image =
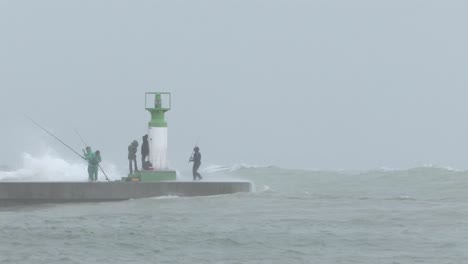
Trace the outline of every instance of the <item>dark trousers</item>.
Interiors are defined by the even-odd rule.
[[[194,181],[198,179],[200,179],[201,181],[202,177],[198,172],[199,166],[200,168],[201,163],[194,163],[193,166],[193,179]]]
[[[146,157],[148,157],[148,154],[142,154],[142,161],[141,166],[144,168],[142,169],[146,169],[143,167],[145,167]]]
[[[133,174],[133,169],[132,162],[134,163],[135,171],[138,171],[138,168],[136,158],[134,159],[130,159],[129,162],[129,168],[130,174]]]

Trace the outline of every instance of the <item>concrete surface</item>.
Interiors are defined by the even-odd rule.
[[[175,181],[173,182],[0,182],[0,205],[31,203],[48,203],[71,202],[114,201],[132,199],[153,197],[173,195],[183,197],[228,194],[239,192],[251,192],[251,182],[181,182]]]

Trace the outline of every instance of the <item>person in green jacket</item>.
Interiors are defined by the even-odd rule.
[[[93,168],[93,181],[97,181],[98,179],[98,174],[99,164],[102,160],[99,149],[94,154],[94,158],[92,162]]]
[[[102,160],[99,150],[95,152],[92,151],[91,147],[87,146],[89,147],[86,147],[86,151],[84,150],[83,149],[84,155],[83,159],[84,158],[88,163],[88,180],[91,181],[97,181],[97,179],[99,164]]]

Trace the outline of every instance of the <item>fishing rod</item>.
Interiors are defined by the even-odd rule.
[[[27,118],[40,128],[46,132],[54,138],[65,146],[81,158],[84,159],[84,157],[68,145],[65,143],[63,141],[48,130],[42,126],[37,122],[30,117],[26,115],[24,116]]]
[[[56,136],[51,132],[42,126],[37,122],[30,117],[26,115],[24,116],[27,118],[40,128],[46,132],[69,149],[74,153],[84,160],[86,159],[80,154]],[[99,167],[105,176],[107,181],[109,181],[108,177],[100,166],[98,163],[98,165]]]
[[[81,135],[80,134],[76,129],[74,129],[76,133],[77,134],[84,145],[86,147],[88,146]],[[110,181],[108,177],[107,176],[107,175],[100,165],[99,163],[97,164],[99,168],[105,177],[107,181]]]
[[[75,128],[74,130],[82,142],[85,146],[85,147],[89,145],[84,141],[84,140],[82,136],[80,134]]]

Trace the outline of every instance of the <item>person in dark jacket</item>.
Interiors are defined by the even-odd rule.
[[[203,179],[202,178],[201,174],[198,171],[199,168],[201,164],[201,153],[199,152],[199,148],[197,145],[194,149],[194,152],[192,156],[189,161],[189,162],[193,162],[193,170],[192,168],[193,175],[193,179],[194,181],[198,179],[199,180]]]
[[[146,157],[147,158],[149,154],[149,150],[148,135],[144,135],[142,138],[141,154],[142,161],[141,166],[142,164],[143,169],[147,170],[148,168],[146,161]]]
[[[139,170],[138,169],[136,158],[136,156],[138,145],[138,143],[135,139],[128,147],[128,152],[129,168],[130,174],[133,174],[134,171],[133,170],[132,162],[134,163],[135,171],[135,172]]]

